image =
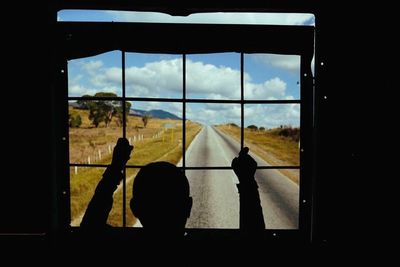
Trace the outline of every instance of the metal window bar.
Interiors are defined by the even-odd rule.
[[[241,103],[240,101],[241,107],[241,144],[240,149],[242,150],[244,146],[244,101],[243,103],[244,99],[244,55],[242,52],[240,55],[240,59],[241,75],[240,73],[241,81],[241,86],[240,84],[241,92]]]
[[[184,166],[186,167],[180,166],[182,167],[177,167],[179,168],[187,170],[200,170],[204,169],[211,170],[217,169],[215,170],[230,170],[234,169],[230,166],[212,166],[194,167]],[[256,170],[257,169],[300,169],[300,166],[296,165],[290,166],[284,166],[278,165],[280,166],[257,166]],[[106,168],[110,165],[104,164],[80,164],[70,163],[69,166],[72,167],[98,167],[102,167]],[[126,165],[126,168],[141,168],[145,167],[145,165]]]
[[[123,97],[125,98],[119,97],[68,97],[68,101],[83,100],[104,101],[108,100],[109,101],[123,101],[123,99],[126,101],[130,101],[153,102],[167,102],[184,103],[182,102],[189,103],[207,103],[228,104],[287,104],[301,104],[302,100],[301,99],[295,100],[247,100],[243,99],[239,100],[217,99],[192,99],[168,98],[134,97]]]
[[[125,51],[122,51],[122,115],[123,133],[123,137],[126,138],[126,90],[125,69]],[[123,172],[122,198],[123,198],[122,202],[122,206],[123,212],[122,210],[123,222],[123,226],[125,229],[126,225],[126,170],[124,167]]]
[[[183,72],[182,89],[183,91],[182,98],[183,96],[182,109],[183,110],[182,115],[183,124],[182,131],[182,161],[183,171],[186,176],[186,168],[185,170],[186,164],[186,54],[182,54],[182,62],[183,66],[182,67]]]

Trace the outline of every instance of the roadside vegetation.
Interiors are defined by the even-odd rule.
[[[300,128],[282,125],[281,127],[267,129],[264,127],[259,127],[255,125],[250,125],[244,129],[244,136],[245,146],[248,146],[250,150],[271,165],[292,166],[299,166],[300,164],[299,144],[300,136]],[[229,123],[227,124],[219,125],[216,127],[236,140],[240,142],[241,128],[235,124]],[[299,170],[284,169],[279,171],[298,184],[299,184]]]

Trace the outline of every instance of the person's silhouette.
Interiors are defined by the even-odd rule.
[[[192,199],[189,195],[189,183],[186,177],[180,169],[171,163],[165,162],[155,162],[147,165],[140,170],[136,176],[133,184],[132,198],[130,202],[130,206],[133,213],[140,221],[148,236],[152,235],[156,236],[175,237],[183,236],[187,218],[189,217],[192,205]],[[130,154],[133,148],[125,138],[120,138],[114,148],[112,162],[104,173],[102,178],[97,187],[94,195],[89,204],[81,223],[81,228],[86,229],[99,229],[109,227],[106,222],[113,203],[113,193],[117,188],[123,177],[123,170],[130,157]]]
[[[246,146],[240,152],[238,157],[233,159],[231,165],[240,182],[237,186],[239,192],[240,198],[240,229],[248,233],[255,233],[265,229],[265,224],[258,190],[258,186],[254,176],[257,168],[257,162],[248,154],[249,150]]]
[[[189,218],[192,205],[192,199],[189,195],[189,184],[188,180],[181,169],[170,163],[164,162],[155,162],[147,165],[138,172],[133,185],[132,198],[130,202],[130,206],[133,213],[140,221],[147,234],[151,234],[177,236],[183,236],[187,218]]]
[[[140,170],[134,180],[130,205],[132,212],[140,221],[147,236],[183,237],[186,222],[190,215],[192,204],[188,180],[181,169],[172,164],[165,162],[155,162],[147,165]],[[94,195],[89,204],[81,223],[81,229],[103,229],[108,227],[107,222],[108,215],[112,207],[113,199],[113,193],[117,188],[123,177],[123,170],[129,158],[133,148],[125,138],[120,138],[113,152],[112,162],[105,172],[97,187]],[[243,148],[237,157],[233,159],[232,164],[233,169],[239,180],[238,188],[240,196],[240,228],[248,233],[264,230],[265,226],[256,182],[254,178],[257,164],[248,153],[249,148]]]
[[[130,158],[130,154],[133,149],[126,138],[119,138],[113,152],[112,161],[110,165],[108,166],[96,188],[95,193],[90,202],[86,210],[80,226],[84,229],[96,229],[108,227],[107,222],[108,215],[112,208],[113,202],[113,194],[123,178],[123,170],[127,162]]]

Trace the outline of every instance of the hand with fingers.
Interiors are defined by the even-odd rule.
[[[125,167],[126,164],[130,158],[130,155],[133,149],[133,146],[129,144],[129,141],[125,138],[119,138],[115,147],[114,147],[111,165],[114,167],[119,168],[121,169]]]
[[[234,158],[232,161],[231,165],[233,169],[239,180],[240,184],[245,185],[251,185],[255,183],[254,177],[256,170],[257,166],[257,162],[248,154],[249,152],[249,147],[245,147],[239,152],[239,156]]]

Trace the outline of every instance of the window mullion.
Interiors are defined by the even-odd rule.
[[[183,123],[182,130],[182,164],[184,173],[186,174],[185,170],[186,164],[186,54],[183,54],[182,57],[183,66],[182,64],[183,82],[183,93],[182,98],[183,96],[182,111],[183,109],[182,116]]]
[[[241,63],[240,61],[241,69],[241,145],[240,149],[242,149],[244,146],[244,55],[245,54],[241,53]]]
[[[125,100],[126,95],[125,76],[125,51],[122,51],[122,104],[122,115],[123,137],[126,138],[126,98]],[[126,227],[126,170],[124,167],[123,172],[123,188],[122,186],[123,192],[122,209],[123,209],[122,213],[123,219],[123,227]]]

